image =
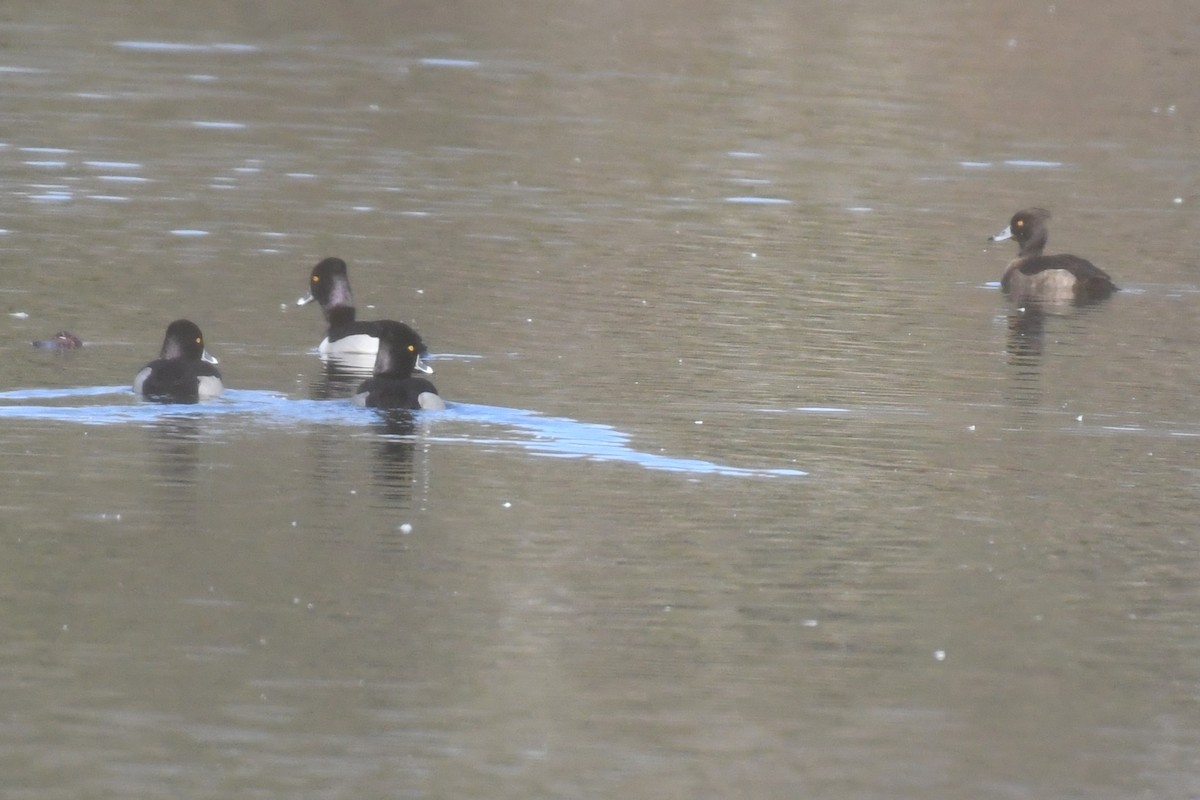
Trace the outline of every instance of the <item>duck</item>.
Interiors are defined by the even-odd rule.
[[[56,333],[49,339],[32,341],[34,348],[56,350],[68,350],[81,348],[84,345],[82,339],[69,331],[64,330]]]
[[[315,265],[311,271],[308,291],[295,302],[300,307],[316,300],[320,306],[328,326],[327,334],[317,347],[318,352],[326,355],[351,357],[358,356],[373,356],[378,352],[380,321],[361,321],[356,319],[356,311],[348,277],[346,261],[336,257],[327,257]],[[423,363],[418,360],[418,370],[428,371]],[[418,355],[424,355],[426,351],[422,349]],[[363,366],[370,367],[369,361]]]
[[[134,378],[132,391],[148,399],[167,402],[190,403],[219,396],[224,389],[220,373],[215,366],[219,361],[206,350],[202,332],[193,321],[178,318],[167,327],[159,358],[147,364]]]
[[[1001,288],[1006,294],[1019,300],[1028,300],[1052,303],[1071,303],[1082,305],[1103,300],[1119,290],[1109,275],[1086,259],[1067,254],[1043,255],[1048,239],[1047,224],[1051,217],[1049,210],[1035,207],[1021,210],[1013,215],[1007,228],[990,237],[989,241],[1015,240],[1019,247],[1018,257],[1010,262],[1001,280]]]
[[[445,401],[439,396],[435,387],[428,379],[412,375],[424,346],[419,334],[406,324],[390,320],[379,321],[379,344],[372,376],[359,386],[353,398],[355,405],[384,409],[446,409]]]

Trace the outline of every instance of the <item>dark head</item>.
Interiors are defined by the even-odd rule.
[[[315,300],[319,303],[327,319],[331,321],[331,316],[337,316],[341,324],[354,321],[354,302],[348,279],[347,265],[341,258],[330,257],[322,260],[311,270],[308,292],[297,300],[297,305],[304,305]]]
[[[195,361],[202,360],[214,364],[218,363],[217,359],[207,352],[201,330],[196,324],[186,319],[180,319],[173,322],[168,326],[160,354],[160,359],[179,359],[187,361]]]
[[[379,347],[373,371],[376,376],[386,375],[400,377],[408,377],[415,370],[432,373],[432,369],[420,362],[420,355],[426,348],[419,334],[412,328],[406,324],[390,320],[385,320],[378,323],[379,329]]]
[[[1048,238],[1047,224],[1051,217],[1049,210],[1034,207],[1022,210],[1013,215],[1007,228],[990,237],[989,241],[1002,241],[1011,238],[1017,242],[1020,249],[1018,253],[1022,256],[1040,255],[1045,248]]]

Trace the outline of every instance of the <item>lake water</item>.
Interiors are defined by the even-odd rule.
[[[991,798],[1200,797],[1200,279],[1198,269],[1200,11],[1187,5],[695,3],[15,3],[0,13],[4,209],[0,227],[0,592],[6,627],[0,650],[0,780],[10,798],[688,797]],[[350,405],[348,382],[319,361],[320,311],[295,306],[313,264],[328,254],[345,258],[362,316],[408,320],[424,334],[448,410],[398,420]],[[1101,306],[1034,316],[1007,303],[997,282],[1016,247],[987,241],[1019,207],[1052,208],[1050,251],[1075,251],[1110,272],[1123,290]],[[196,407],[143,404],[127,388],[175,317],[195,319],[221,363],[227,395]],[[85,340],[82,350],[53,353],[29,345],[66,328]]]

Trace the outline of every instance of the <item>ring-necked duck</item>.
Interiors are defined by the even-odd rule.
[[[372,376],[360,385],[353,399],[357,405],[378,408],[411,409],[445,409],[445,404],[432,383],[426,379],[411,375],[418,363],[423,344],[419,334],[408,325],[389,320],[379,322],[379,347]]]
[[[1024,300],[1086,303],[1101,300],[1116,292],[1117,288],[1108,274],[1085,259],[1068,254],[1042,255],[1048,239],[1047,223],[1051,216],[1048,210],[1040,208],[1030,208],[1016,212],[1006,229],[990,237],[991,241],[1015,240],[1019,246],[1019,256],[1010,263],[1001,280],[1001,288],[1011,296]]]
[[[136,376],[133,383],[134,392],[154,400],[189,403],[218,396],[224,390],[220,374],[215,365],[218,360],[206,351],[201,331],[195,323],[181,318],[168,326],[159,357],[145,366]]]
[[[327,334],[318,347],[318,353],[334,355],[373,355],[378,351],[380,321],[360,321],[356,319],[356,311],[349,282],[346,263],[340,258],[330,257],[322,260],[311,270],[309,291],[297,300],[297,305],[304,305],[315,300],[319,303],[328,326]],[[416,368],[428,372],[422,363]],[[426,353],[423,345],[419,355]]]

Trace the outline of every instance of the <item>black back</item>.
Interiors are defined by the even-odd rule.
[[[160,359],[150,362],[146,368],[150,370],[141,387],[143,395],[149,399],[171,402],[196,403],[199,399],[199,379],[204,376],[220,379],[220,373],[214,365],[200,360],[192,361],[175,358],[173,359]]]
[[[422,407],[419,398],[422,393],[438,394],[430,380],[412,375],[420,354],[426,349],[418,333],[408,325],[390,320],[378,321],[380,343],[374,367],[374,375],[362,383],[356,393],[368,407],[387,408],[418,409]]]
[[[141,393],[147,398],[171,402],[198,403],[200,380],[203,376],[220,380],[221,376],[215,365],[203,360],[205,353],[204,339],[199,327],[189,320],[181,319],[173,322],[168,326],[160,352],[160,357],[146,365],[139,373]]]
[[[368,407],[386,409],[421,409],[420,396],[426,393],[437,395],[437,389],[429,380],[415,376],[400,378],[389,376],[373,377],[363,382],[357,391],[359,395],[366,395],[364,404]]]

